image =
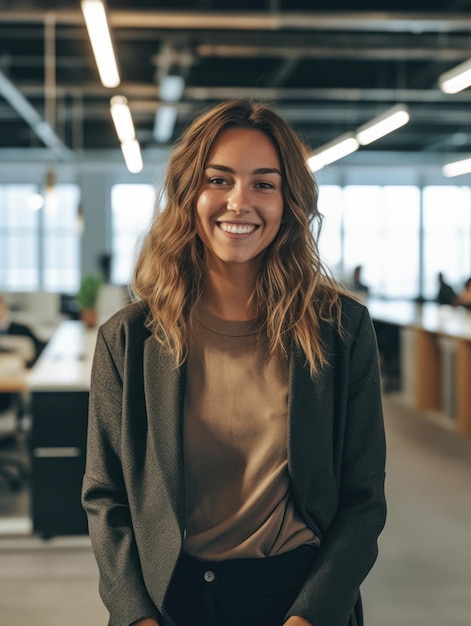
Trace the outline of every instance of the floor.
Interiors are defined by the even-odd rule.
[[[389,506],[388,522],[380,540],[380,557],[364,585],[365,624],[371,626],[471,626],[471,438],[462,438],[429,416],[418,415],[405,407],[399,395],[385,394],[384,403],[388,442],[387,490]],[[99,600],[97,592],[97,572],[87,537],[58,538],[46,541],[26,535],[0,536],[0,626],[106,626],[107,615]],[[4,492],[0,492],[0,500],[3,504],[3,520],[21,521],[27,501],[27,493],[10,502],[10,508],[6,511]]]
[[[388,446],[387,476],[388,518],[386,527],[380,538],[380,556],[363,589],[366,625],[374,626],[471,626],[471,438],[461,438],[441,424],[417,415],[392,396],[386,396],[384,401]]]

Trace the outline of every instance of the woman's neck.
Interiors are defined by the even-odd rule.
[[[252,281],[248,281],[246,275],[241,275],[236,272],[228,274],[222,275],[218,272],[207,271],[206,280],[202,300],[204,305],[209,312],[223,319],[233,321],[244,321],[252,319],[256,316],[249,302],[253,292],[253,285]]]

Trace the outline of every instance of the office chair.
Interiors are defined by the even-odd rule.
[[[23,456],[14,449],[10,451],[10,445],[15,443],[18,433],[17,427],[18,413],[19,409],[17,399],[13,396],[10,407],[0,411],[0,473],[6,480],[11,490],[19,490],[29,474],[29,467]]]

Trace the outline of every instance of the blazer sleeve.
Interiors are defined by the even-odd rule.
[[[154,604],[146,591],[137,550],[120,460],[121,414],[123,387],[121,375],[101,329],[98,335],[92,370],[90,395],[86,469],[82,488],[82,503],[88,517],[89,531],[100,576],[99,588],[101,597],[110,614],[110,626],[127,626],[144,617],[152,617],[158,621],[160,617]],[[115,360],[119,365],[119,357]]]
[[[363,308],[357,328],[353,332],[347,376],[342,378],[347,387],[341,471],[339,485],[339,499],[336,513],[318,551],[310,574],[287,616],[300,615],[316,626],[347,626],[355,605],[359,598],[360,585],[375,562],[377,555],[377,539],[385,523],[386,509],[384,490],[385,462],[385,442],[376,338],[367,309]]]

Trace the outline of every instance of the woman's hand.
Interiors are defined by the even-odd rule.
[[[303,618],[299,616],[292,616],[286,621],[284,626],[314,626],[312,623]]]
[[[159,626],[158,622],[156,621],[152,618],[144,618],[133,623],[132,626]]]

